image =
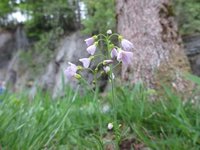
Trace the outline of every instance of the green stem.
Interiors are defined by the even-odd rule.
[[[120,36],[120,34],[114,33],[107,38],[109,39],[113,36]]]
[[[98,116],[97,114],[98,118],[99,125],[100,127],[99,126],[100,134],[101,138],[103,135],[103,129],[102,131],[103,128],[101,115],[101,111],[98,99],[98,94],[99,90],[97,82],[97,73],[96,71],[94,75],[95,87],[95,91],[93,101],[95,104],[96,108],[98,111]]]
[[[83,68],[83,70],[90,70],[88,71],[92,72],[93,75],[94,73],[94,71],[92,69],[88,68]]]
[[[89,88],[92,86],[83,78],[81,78],[80,82],[81,80],[81,84],[82,83],[86,85],[87,85],[88,89]],[[93,92],[92,93],[96,94],[94,93],[96,92],[92,89],[89,90]]]

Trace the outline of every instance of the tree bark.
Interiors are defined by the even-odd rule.
[[[174,15],[172,7],[170,0],[117,0],[116,4],[117,14],[117,29],[119,33],[123,35],[126,39],[130,40],[134,45],[133,54],[134,52],[134,59],[132,64],[127,67],[122,65],[122,78],[129,81],[133,84],[139,81],[143,81],[148,87],[153,88],[158,87],[162,83],[168,82],[169,83],[178,90],[183,91],[188,85],[188,83],[183,81],[183,78],[180,76],[182,72],[186,72],[190,71],[190,66],[182,45],[182,41],[178,33],[177,25],[174,19]]]

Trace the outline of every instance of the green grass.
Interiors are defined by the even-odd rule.
[[[91,150],[105,149],[109,145],[113,145],[115,150],[121,147],[119,145],[124,145],[126,140],[135,140],[132,144],[137,145],[141,144],[153,150],[196,150],[200,149],[200,107],[199,100],[194,104],[189,101],[185,103],[176,95],[166,89],[165,99],[154,102],[148,100],[149,91],[145,90],[141,85],[136,85],[132,90],[125,88],[116,88],[116,92],[115,105],[112,104],[111,95],[110,91],[105,97],[100,94],[96,96],[89,92],[79,92],[79,90],[73,91],[69,88],[66,89],[66,96],[53,100],[48,93],[45,94],[39,91],[34,99],[30,101],[26,94],[15,95],[6,94],[1,96],[0,111],[0,149],[4,150],[36,150],[40,149],[79,150]],[[107,125],[111,121],[114,125],[114,129],[108,132]],[[102,108],[105,104],[110,106],[109,111],[103,113]]]

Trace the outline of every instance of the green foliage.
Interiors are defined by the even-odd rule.
[[[200,1],[198,0],[189,0],[191,1],[183,0],[175,0],[174,3],[175,8],[178,21],[180,30],[182,34],[194,34],[198,32],[199,34],[200,30]]]
[[[116,22],[115,17],[115,0],[100,0],[102,1],[96,0],[83,0],[83,2],[85,2],[87,10],[87,12],[86,19],[82,21],[85,27],[86,28],[82,31],[85,33],[106,33],[107,30],[110,29],[114,31],[115,31]]]
[[[0,5],[0,27],[3,26],[8,26],[9,24],[8,18],[8,14],[9,14],[14,11],[15,7],[14,7],[15,5],[13,4],[15,4],[13,0],[12,1],[10,0],[1,0]]]
[[[39,89],[33,100],[29,101],[25,93],[18,95],[9,94],[1,95],[0,114],[0,141],[2,149],[88,149],[105,149],[106,145],[111,144],[117,147],[123,144],[126,140],[132,141],[129,145],[143,145],[152,149],[156,149],[169,150],[169,149],[186,150],[190,149],[195,150],[200,149],[200,106],[199,99],[193,103],[192,101],[184,102],[176,95],[166,88],[165,99],[153,102],[148,100],[149,91],[139,84],[130,89],[123,87],[117,87],[116,91],[115,108],[111,107],[111,93],[103,97],[99,95],[94,97],[91,92],[85,91],[80,94],[78,88],[76,91],[66,88],[65,96],[56,100],[52,100],[49,93],[42,93]],[[111,131],[107,131],[107,124],[111,122],[112,122],[115,128]],[[110,106],[109,111],[105,112],[101,110],[106,105]],[[115,121],[113,115],[117,111],[117,117]]]
[[[33,1],[30,0],[25,3],[21,3],[19,6],[23,12],[28,10],[28,11],[30,18],[26,23],[26,28],[30,36],[34,36],[40,34],[45,31],[49,31],[58,27],[65,31],[66,30],[74,30],[76,27],[76,23],[75,8],[68,3],[69,2],[65,0],[61,0],[55,1],[53,0]]]
[[[4,26],[9,24],[10,23],[15,22],[15,20],[10,20],[8,16],[17,11],[22,13],[23,14],[27,17],[27,19],[25,23],[25,26],[28,32],[32,37],[33,33],[34,35],[35,36],[44,32],[50,31],[52,29],[59,27],[63,29],[64,31],[69,30],[67,31],[76,29],[76,12],[75,12],[77,8],[68,0],[40,0],[37,1],[33,0],[20,0],[17,2],[14,0],[4,0],[0,2],[0,26]]]
[[[0,15],[2,16],[10,12],[11,12],[11,8],[9,4],[9,0],[2,0],[0,4]]]

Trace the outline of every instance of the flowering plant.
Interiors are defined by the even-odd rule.
[[[133,48],[133,44],[129,41],[125,39],[120,35],[116,33],[112,34],[112,30],[108,30],[106,35],[102,34],[95,35],[85,40],[87,47],[87,51],[90,55],[90,57],[86,58],[82,58],[78,60],[82,63],[82,66],[78,66],[69,62],[69,66],[65,69],[65,74],[69,81],[70,80],[74,78],[78,79],[82,79],[81,72],[81,70],[86,69],[91,71],[94,76],[94,83],[98,83],[97,82],[98,77],[97,76],[100,71],[100,75],[104,73],[107,74],[111,82],[113,82],[114,78],[114,76],[113,71],[118,64],[122,63],[125,65],[129,65],[132,61],[133,57],[133,53],[131,51]],[[91,63],[95,58],[101,58],[100,62],[97,64],[95,69],[93,71],[90,67]],[[116,35],[120,44],[120,47],[113,44],[112,39]],[[97,48],[101,46],[101,45],[105,45],[107,47],[104,49],[98,49],[101,53],[102,54],[97,53]],[[117,65],[113,65],[117,63],[114,62],[118,62]]]
[[[79,81],[83,81],[90,86],[91,86],[81,75],[81,71],[85,69],[85,70],[89,70],[93,75],[93,82],[95,86],[95,88],[91,87],[94,93],[95,98],[96,97],[98,92],[98,88],[97,81],[101,75],[106,74],[108,77],[111,83],[112,87],[112,103],[114,110],[113,108],[114,119],[117,120],[115,97],[114,82],[115,76],[113,72],[115,68],[118,65],[122,63],[126,66],[130,64],[131,64],[133,58],[133,54],[131,51],[133,48],[133,44],[129,41],[125,39],[120,35],[116,33],[112,34],[112,30],[108,30],[106,35],[102,34],[95,35],[85,40],[87,47],[87,52],[91,55],[87,58],[80,58],[79,60],[82,64],[82,66],[78,66],[70,62],[68,64],[70,65],[65,69],[65,74],[69,81],[73,79],[78,79]],[[98,61],[97,64],[93,70],[91,66],[91,63],[96,57]],[[120,46],[116,46],[112,41],[116,39],[117,36],[117,38]],[[108,125],[108,129],[112,131],[113,125],[114,124],[110,123]],[[102,46],[103,44],[103,48],[99,48]],[[99,107],[96,108],[99,109]]]

